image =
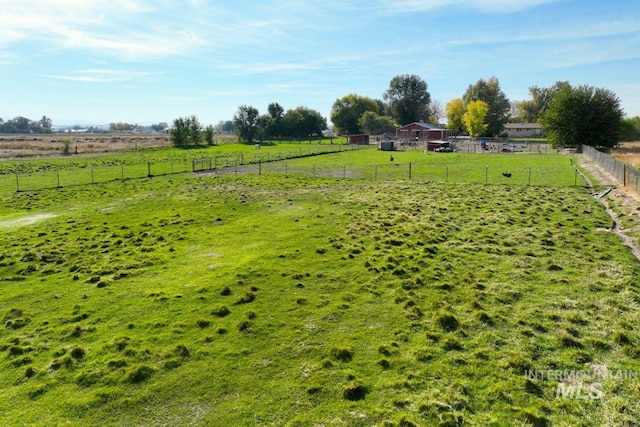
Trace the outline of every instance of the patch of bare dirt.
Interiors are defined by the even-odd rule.
[[[56,214],[48,213],[43,213],[41,214],[31,215],[13,219],[9,220],[0,220],[0,228],[13,228],[25,226],[34,224],[37,222],[50,218],[56,217]]]
[[[583,178],[587,184],[593,196],[597,198],[613,221],[612,227],[606,230],[614,233],[619,236],[622,241],[632,252],[637,259],[640,260],[640,197],[632,191],[626,189],[613,177],[588,158],[581,154],[574,155],[583,168],[598,182],[594,184],[586,175],[582,174]],[[606,195],[603,194],[606,189],[611,189]],[[597,184],[598,189],[594,188]]]

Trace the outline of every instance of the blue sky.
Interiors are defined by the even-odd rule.
[[[628,117],[640,115],[640,0],[325,0],[321,1],[133,0],[0,0],[0,116],[6,120],[21,115],[35,120],[46,114],[57,124],[100,124],[112,122],[148,123],[169,122],[180,116],[196,114],[204,125],[231,119],[240,105],[252,105],[265,114],[269,103],[278,102],[286,109],[303,105],[321,112],[327,119],[334,100],[350,93],[381,99],[394,75],[415,73],[427,82],[432,99],[443,103],[462,96],[469,84],[495,76],[510,100],[527,99],[529,86],[547,87],[558,81],[603,87],[616,92]]]

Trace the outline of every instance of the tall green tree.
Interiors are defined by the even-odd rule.
[[[188,145],[189,135],[189,124],[188,122],[189,118],[179,117],[174,120],[172,129],[170,131],[170,139],[176,147],[183,147]]]
[[[639,115],[634,117],[628,118],[623,119],[621,125],[621,141],[640,141],[640,119]]]
[[[463,100],[460,98],[455,98],[447,103],[445,108],[446,108],[447,125],[448,129],[452,130],[458,133],[463,132],[465,128],[464,122],[465,106]]]
[[[371,98],[354,94],[349,94],[335,101],[330,112],[330,118],[335,128],[339,133],[347,135],[358,134],[363,132],[360,120],[364,113],[369,112],[381,113],[380,108],[380,104],[375,100]]]
[[[486,134],[493,136],[500,134],[509,118],[509,113],[511,105],[509,100],[500,88],[499,82],[496,77],[492,77],[488,80],[480,79],[475,85],[469,85],[463,97],[464,104],[467,106],[474,101],[480,100],[486,103],[489,109],[485,120],[487,125]]]
[[[472,137],[477,137],[483,135],[487,129],[488,125],[485,120],[486,117],[489,111],[489,106],[483,101],[477,100],[475,101],[471,101],[467,106],[463,119],[467,130]]]
[[[265,117],[265,136],[268,138],[279,139],[282,137],[284,129],[283,126],[284,109],[278,102],[269,104],[268,109],[268,116]]]
[[[239,140],[243,142],[252,143],[258,135],[259,129],[259,117],[260,117],[258,109],[252,106],[243,105],[238,108],[233,120],[235,132],[238,136]]]
[[[582,144],[606,150],[616,146],[621,138],[623,111],[620,105],[620,101],[612,90],[586,85],[574,87],[567,86],[555,94],[542,117],[542,124],[549,139],[554,147],[577,147]]]
[[[170,138],[173,144],[178,147],[182,147],[190,145],[197,145],[201,143],[202,137],[202,127],[196,115],[194,115],[187,117],[180,117],[174,120],[173,127],[170,132]]]
[[[209,145],[213,145],[214,143],[215,131],[213,126],[209,124],[203,131],[203,138],[206,144]]]
[[[427,83],[417,75],[409,74],[395,76],[390,82],[389,88],[384,93],[383,98],[387,103],[389,115],[399,124],[403,125],[428,119],[430,114],[429,107],[431,99],[428,89]]]
[[[367,111],[360,117],[360,125],[364,133],[374,135],[380,135],[384,133],[390,133],[395,132],[396,127],[395,123],[391,117],[377,114],[376,112],[371,111]]]
[[[284,116],[284,127],[286,136],[297,138],[305,138],[311,136],[321,136],[327,125],[326,119],[317,111],[303,106],[287,111]]]
[[[537,86],[533,86],[529,87],[529,92],[531,99],[518,102],[517,104],[519,112],[519,120],[526,123],[534,123],[539,122],[546,109],[553,99],[554,96],[562,89],[570,86],[569,82],[565,81],[558,81],[553,86],[546,88],[541,88]]]

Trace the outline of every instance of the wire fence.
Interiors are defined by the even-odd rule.
[[[631,189],[638,193],[640,186],[640,170],[615,158],[610,155],[603,152],[599,151],[592,147],[583,145],[582,150],[583,154],[594,162],[613,177],[623,186]]]
[[[0,192],[25,191],[34,191],[46,189],[95,184],[113,181],[143,178],[209,170],[216,170],[233,168],[237,170],[250,165],[258,165],[285,160],[354,150],[362,148],[358,146],[336,145],[324,146],[301,146],[294,149],[273,151],[258,149],[253,154],[238,153],[215,156],[192,158],[152,160],[141,161],[136,163],[104,165],[81,165],[73,166],[63,165],[47,167],[43,170],[26,172],[0,172]]]
[[[587,185],[576,168],[566,165],[554,165],[534,167],[510,167],[508,172],[504,172],[504,167],[494,166],[471,166],[466,163],[454,163],[446,165],[429,163],[416,162],[370,165],[358,165],[336,164],[331,166],[316,164],[300,164],[294,161],[279,161],[281,162],[261,163],[206,170],[202,172],[215,175],[242,174],[298,176],[346,179],[360,179],[374,181],[413,180],[433,182],[446,182],[467,183],[554,186],[582,186]]]

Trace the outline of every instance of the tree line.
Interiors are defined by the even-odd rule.
[[[444,109],[439,101],[431,99],[427,83],[419,76],[412,74],[394,76],[380,100],[352,93],[336,99],[331,108],[330,117],[336,132],[341,135],[394,133],[398,127],[415,122],[427,122],[437,125],[446,117],[446,126],[452,134],[479,137],[503,136],[505,124],[509,122],[541,123],[549,140],[555,147],[575,147],[581,143],[603,149],[614,147],[619,141],[640,139],[640,118],[625,118],[618,98],[612,91],[587,85],[573,86],[566,82],[558,82],[548,88],[533,86],[528,89],[531,99],[511,102],[502,90],[498,78],[481,79],[469,86],[461,97],[450,100]],[[322,134],[328,122],[316,111],[302,106],[285,111],[279,103],[270,103],[266,114],[260,114],[257,108],[249,105],[240,106],[232,121],[221,122],[211,131],[234,132],[241,141],[250,143],[257,140],[307,137]],[[174,123],[174,142],[186,145],[200,143],[201,139],[193,130],[190,137],[188,120],[181,118]]]
[[[52,123],[51,119],[44,115],[40,120],[33,120],[20,116],[15,117],[15,118],[5,121],[0,117],[0,133],[18,133],[20,134],[37,133],[41,134],[52,133]]]

